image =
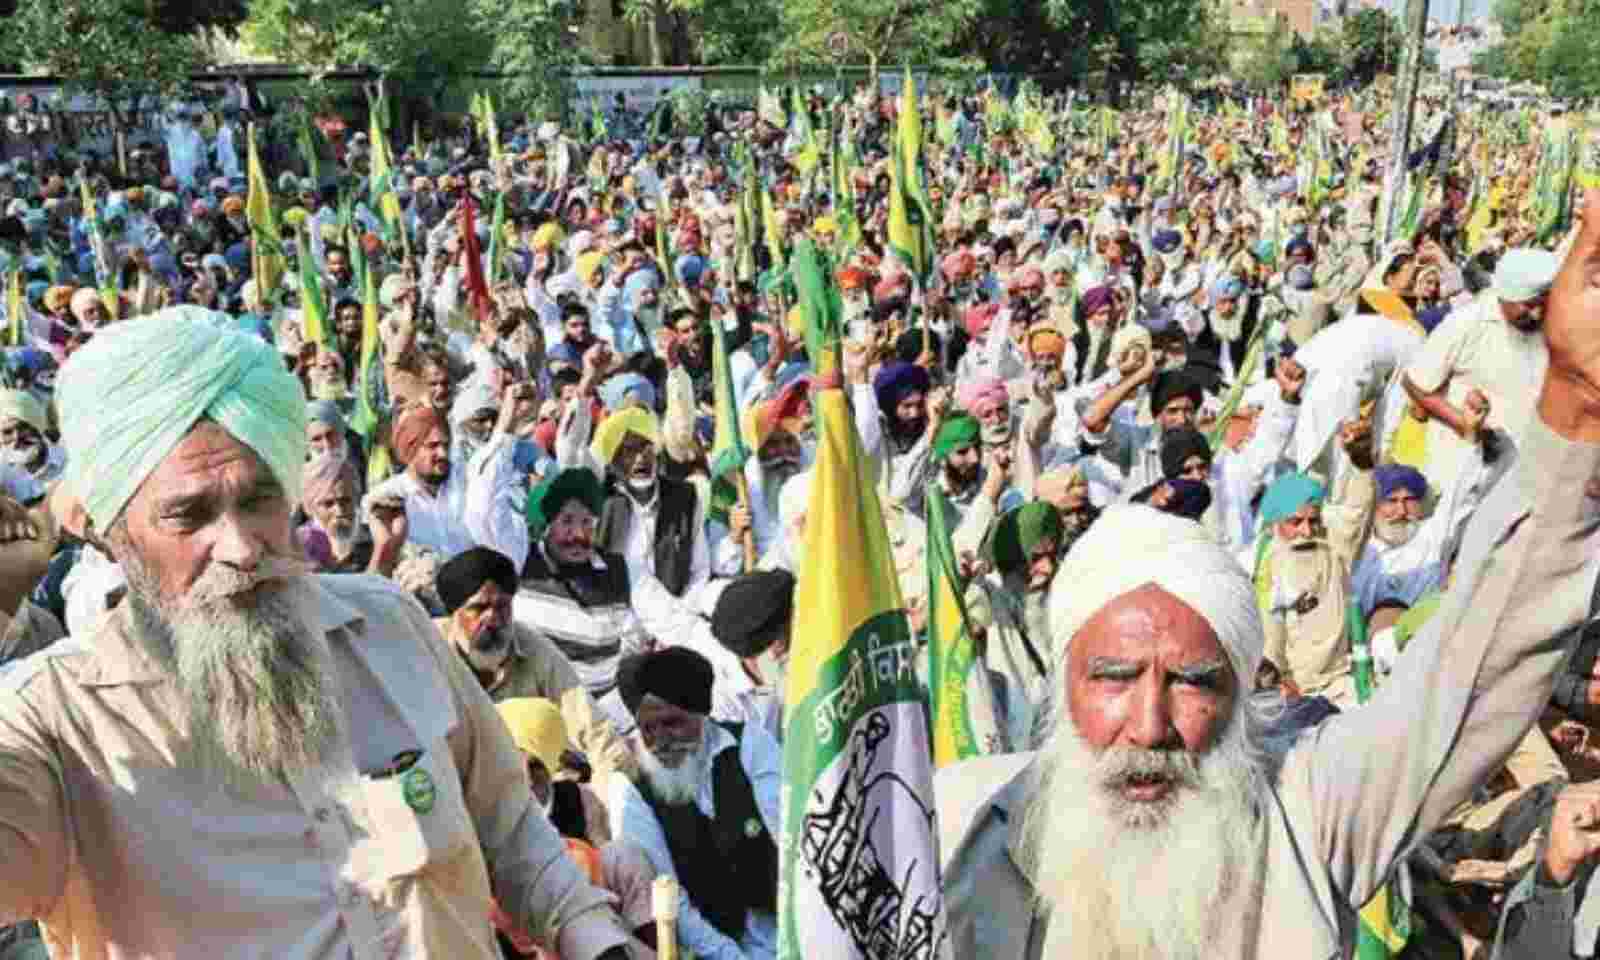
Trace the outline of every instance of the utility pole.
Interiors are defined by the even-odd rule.
[[[1379,237],[1380,250],[1391,242],[1398,217],[1399,194],[1405,180],[1406,164],[1410,150],[1415,106],[1424,56],[1424,46],[1429,4],[1427,0],[1409,0],[1406,15],[1406,49],[1397,75],[1391,141],[1391,152],[1384,190],[1383,221]]]

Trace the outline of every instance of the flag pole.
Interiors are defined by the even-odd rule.
[[[754,540],[753,529],[747,526],[742,536],[742,542],[744,561],[744,573],[755,571],[757,561],[756,545]],[[742,469],[735,472],[735,484],[740,507],[749,512],[750,508],[750,498],[747,478]]]

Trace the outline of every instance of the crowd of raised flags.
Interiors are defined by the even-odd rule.
[[[389,103],[376,98],[359,134],[331,143],[307,122],[287,131],[231,110],[213,122],[238,129],[246,151],[243,175],[175,177],[159,157],[123,171],[63,152],[6,157],[0,176],[0,270],[6,274],[3,425],[18,421],[48,448],[57,432],[54,371],[109,326],[179,304],[277,347],[314,402],[330,403],[354,458],[363,529],[417,456],[407,419],[423,410],[446,435],[464,497],[427,494],[470,541],[490,546],[488,504],[512,500],[515,521],[569,471],[589,468],[611,498],[630,483],[619,449],[632,434],[696,497],[689,580],[665,606],[707,613],[728,581],[776,566],[796,575],[785,679],[745,677],[781,704],[782,816],[775,944],[744,945],[750,955],[932,957],[943,950],[933,769],[985,754],[1025,750],[1051,710],[1058,652],[1025,569],[1042,547],[1052,565],[1106,505],[1137,498],[1206,526],[1257,575],[1266,616],[1286,622],[1289,663],[1274,664],[1293,693],[1355,710],[1365,698],[1368,620],[1382,608],[1424,609],[1420,595],[1351,602],[1329,655],[1296,676],[1297,613],[1274,606],[1273,529],[1307,505],[1348,508],[1337,492],[1376,470],[1377,501],[1426,471],[1428,455],[1396,440],[1424,408],[1403,380],[1427,340],[1488,298],[1521,303],[1516,254],[1560,248],[1573,225],[1576,188],[1600,175],[1594,126],[1534,107],[1500,114],[1453,113],[1447,101],[1422,105],[1424,137],[1393,195],[1382,191],[1392,100],[1378,88],[1310,103],[1149,90],[1121,108],[1025,86],[1013,96],[914,82],[908,73],[897,96],[762,88],[754,111],[708,114],[702,136],[676,136],[660,119],[591,114],[570,125],[509,115],[480,93],[458,133],[394,137]],[[442,615],[435,575],[460,552],[412,515],[409,587]],[[30,602],[74,628],[71,566],[97,563],[69,533]],[[28,505],[50,484],[36,443],[5,453],[9,494]],[[1404,945],[1410,907],[1383,902],[1363,948],[1392,953]],[[1497,475],[1488,455],[1458,497],[1432,489],[1457,530]],[[688,642],[642,604],[638,556],[627,556],[647,648]],[[516,453],[501,487],[474,493],[486,478],[484,420]],[[1199,432],[1200,481],[1167,464],[1164,443]],[[1360,456],[1312,422],[1364,425],[1373,447]],[[1283,404],[1302,411],[1264,452],[1251,445]],[[1490,409],[1513,408],[1519,384],[1484,383]],[[652,584],[670,555],[646,539],[627,548],[652,555]],[[775,433],[797,443],[800,465],[773,458]],[[1447,571],[1455,540],[1446,534],[1426,562]],[[600,455],[590,438],[615,416],[617,434]],[[1224,461],[1241,463],[1238,489],[1226,487]],[[307,503],[306,530],[332,536]],[[1492,423],[1514,447],[1519,424]],[[1168,424],[1167,402],[1195,399]],[[1015,601],[1000,611],[981,584]],[[1359,558],[1334,579],[1362,578]]]

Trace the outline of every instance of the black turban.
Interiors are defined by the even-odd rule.
[[[618,666],[616,676],[619,695],[630,712],[635,715],[644,695],[651,694],[672,705],[695,714],[709,715],[714,674],[712,665],[703,655],[684,647],[668,647],[651,652],[631,655],[622,659]]]
[[[1212,462],[1212,453],[1209,443],[1203,434],[1192,428],[1181,428],[1165,432],[1162,441],[1160,454],[1164,478],[1170,480],[1177,478],[1182,471],[1184,463],[1192,456],[1201,456],[1208,465]]]
[[[719,596],[711,620],[711,632],[723,646],[743,659],[758,656],[770,645],[778,627],[791,618],[796,579],[791,572],[779,569],[748,574],[731,581]]]
[[[488,582],[493,582],[509,595],[517,589],[517,571],[512,561],[497,551],[484,547],[476,547],[459,554],[441,566],[436,576],[437,592],[448,613],[453,614]]]
[[[1192,399],[1197,413],[1203,399],[1203,390],[1200,379],[1184,367],[1176,370],[1164,371],[1156,376],[1150,388],[1151,410],[1152,415],[1159,415],[1166,405],[1176,398],[1186,396]]]

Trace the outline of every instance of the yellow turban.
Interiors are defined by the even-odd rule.
[[[43,302],[47,311],[53,313],[57,312],[68,307],[74,288],[69,286],[57,285],[49,287],[44,295]]]
[[[586,284],[591,283],[595,275],[603,266],[606,258],[606,254],[596,251],[591,251],[579,256],[576,261],[576,271],[581,280]]]
[[[542,763],[552,775],[559,769],[562,754],[568,747],[568,737],[563,718],[557,705],[549,699],[521,697],[508,699],[497,704],[497,709],[510,731],[513,741],[520,750]]]
[[[814,232],[831,234],[837,231],[836,221],[832,217],[824,216],[818,218],[813,224],[812,228]]]
[[[549,250],[554,248],[562,242],[563,238],[561,229],[557,223],[551,221],[543,224],[535,231],[532,240],[532,249],[537,250]]]
[[[600,464],[607,465],[611,463],[617,449],[628,434],[633,433],[655,444],[660,445],[660,429],[657,417],[651,412],[641,407],[633,406],[613,413],[600,423],[591,442],[591,452]]]

